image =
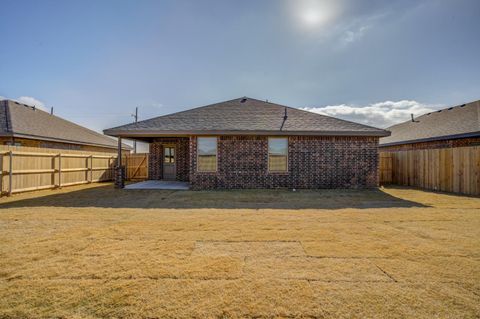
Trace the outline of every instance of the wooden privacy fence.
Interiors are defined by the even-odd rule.
[[[0,190],[2,195],[37,190],[113,180],[115,167],[117,158],[116,154],[54,149],[45,149],[25,147],[0,146]],[[126,179],[147,179],[148,154],[124,154],[122,159],[126,167]]]
[[[471,195],[480,195],[480,146],[475,146],[471,147],[464,147],[437,149],[414,150],[391,152],[380,152],[380,170],[379,172],[381,184],[393,184],[405,186],[411,186],[440,191],[459,193]]]
[[[391,153],[387,152],[380,152],[379,157],[379,176],[380,184],[390,184],[393,182],[392,179],[392,158],[393,160]]]

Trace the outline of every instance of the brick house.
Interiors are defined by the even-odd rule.
[[[39,148],[48,148],[78,150],[113,153],[117,153],[117,140],[66,120],[37,108],[10,100],[0,100],[0,145],[6,145],[23,146]],[[132,148],[127,145],[123,145],[124,152],[128,152]]]
[[[391,136],[380,138],[380,151],[394,152],[421,149],[432,149],[451,148],[469,146],[476,146],[480,145],[480,100],[469,103],[450,107],[422,115],[405,122],[388,127],[387,130],[391,131]]]
[[[378,163],[378,143],[380,137],[390,135],[387,131],[294,108],[250,98],[244,97],[150,119],[105,130],[105,134],[122,138],[135,139],[150,143],[149,179],[188,181],[193,189],[287,188],[372,188],[378,185],[377,167]]]

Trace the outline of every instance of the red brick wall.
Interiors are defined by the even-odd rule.
[[[380,146],[379,151],[401,151],[421,149],[427,149],[448,148],[459,147],[472,146],[476,146],[480,145],[480,137],[475,137],[471,138],[451,139],[450,140],[434,141],[417,143],[403,144],[391,146],[386,146],[384,147]]]
[[[149,179],[158,180],[163,179],[163,149],[164,145],[174,145],[176,153],[176,179],[180,181],[189,181],[189,162],[190,158],[189,153],[189,137],[176,137],[174,138],[155,138],[153,142],[150,144],[149,154],[150,152],[149,163]]]
[[[190,141],[190,180],[193,189],[208,189],[221,188],[225,189],[248,188],[369,188],[378,186],[378,178],[377,174],[378,156],[377,152],[378,138],[370,137],[320,137],[294,136],[289,138],[289,171],[285,173],[268,173],[268,136],[220,136],[218,140],[218,171],[213,173],[197,172],[196,167],[196,138],[192,137]]]

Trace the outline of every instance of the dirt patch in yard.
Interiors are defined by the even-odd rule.
[[[138,191],[116,190],[110,185],[87,185],[59,190],[22,194],[0,199],[0,317],[44,318],[59,317],[77,318],[252,317],[298,317],[329,318],[372,317],[383,318],[480,317],[480,199],[401,188],[391,188],[369,191],[241,191],[207,192]]]

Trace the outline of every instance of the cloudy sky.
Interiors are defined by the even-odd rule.
[[[241,0],[220,0],[124,1],[116,0],[48,1],[0,0],[3,14],[0,20],[0,96],[16,99],[48,109],[53,106],[56,114],[99,131],[103,129],[133,121],[131,114],[138,105],[141,119],[157,116],[219,101],[245,96],[268,100],[381,127],[407,120],[411,113],[420,114],[439,108],[480,99],[480,1],[476,0]]]

